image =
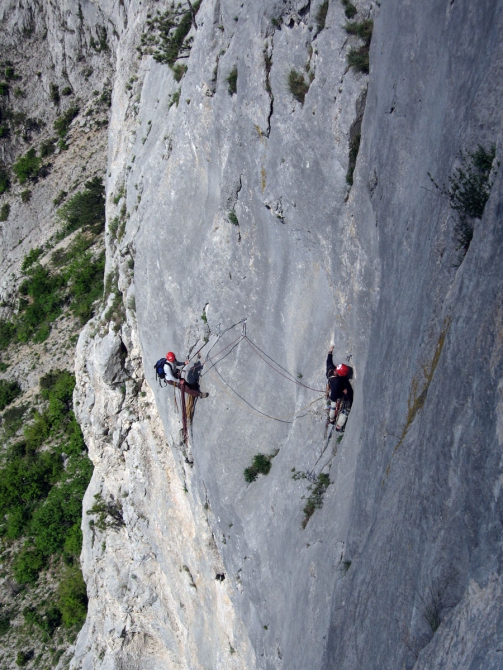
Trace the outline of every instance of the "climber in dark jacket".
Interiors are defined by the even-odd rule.
[[[334,346],[332,346],[328,353],[326,364],[326,375],[328,380],[327,391],[327,397],[329,397],[331,402],[329,417],[330,422],[334,422],[342,401],[345,400],[351,405],[353,401],[353,389],[347,378],[350,368],[344,364],[335,365],[333,361],[333,352]]]

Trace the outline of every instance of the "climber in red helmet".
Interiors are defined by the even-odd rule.
[[[176,357],[174,353],[170,351],[166,355],[166,362],[164,366],[165,377],[167,381],[178,381],[181,377],[180,368],[189,363],[189,361],[181,362],[177,361]]]
[[[199,397],[204,398],[208,397],[208,393],[201,392],[199,388],[199,381],[200,369],[202,369],[202,365],[198,362],[189,372],[192,376],[189,382],[182,378],[181,371],[177,368],[182,368],[190,362],[189,360],[182,362],[177,361],[175,354],[171,351],[166,354],[166,363],[164,364],[165,380],[167,384],[175,386],[183,386],[186,393],[195,397]],[[198,374],[194,377],[194,371],[197,367]]]
[[[342,400],[347,401],[351,406],[353,399],[353,390],[347,378],[350,371],[350,368],[344,364],[335,365],[333,361],[333,352],[334,346],[331,346],[328,353],[326,364],[326,375],[328,380],[327,389],[327,397],[329,397],[331,402],[329,415],[329,419],[331,423],[335,422],[339,413]]]

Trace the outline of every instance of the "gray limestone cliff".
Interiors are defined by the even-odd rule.
[[[347,67],[346,52],[359,41],[345,31],[345,4],[331,0],[323,27],[317,20],[321,2],[203,0],[192,28],[193,44],[179,83],[168,66],[135,51],[158,3],[101,3],[116,34],[107,188],[107,262],[108,302],[101,316],[88,324],[78,343],[76,408],[95,468],[85,507],[99,494],[120,512],[120,521],[102,532],[90,527],[85,514],[83,564],[90,602],[87,621],[77,641],[72,668],[376,668],[499,668],[503,666],[501,557],[502,329],[501,294],[502,178],[496,167],[501,154],[502,1],[357,2],[358,19],[374,18],[369,76]],[[446,185],[462,154],[495,145],[491,193],[463,259],[455,242],[458,215],[432,180]],[[210,397],[197,402],[188,441],[184,444],[173,389],[158,386],[152,365],[171,348],[181,358],[205,344],[209,357],[201,384]],[[352,364],[355,400],[342,441],[333,439],[324,453],[324,356],[333,342],[337,359]],[[312,470],[330,476],[322,504],[306,522],[303,512]],[[269,474],[247,484],[242,474],[257,453],[275,454]],[[303,102],[293,97],[288,84],[291,71],[303,72],[310,85]],[[350,147],[361,123],[361,142],[351,189],[347,182]]]

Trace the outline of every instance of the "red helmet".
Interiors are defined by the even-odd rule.
[[[170,352],[167,353],[166,356],[167,361],[172,362],[173,362],[177,359],[176,358],[174,353],[170,351]]]
[[[336,366],[336,371],[338,375],[343,377],[347,376],[349,372],[349,367],[344,364],[340,364]]]

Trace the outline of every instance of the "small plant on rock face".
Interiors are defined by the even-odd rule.
[[[0,208],[0,222],[4,222],[8,220],[9,215],[10,211],[10,204],[8,203],[4,203]]]
[[[344,27],[349,34],[356,35],[365,42],[361,47],[355,48],[351,48],[347,55],[348,66],[353,67],[358,71],[367,74],[369,73],[369,53],[373,27],[373,21],[369,19],[360,23],[356,22],[348,22]]]
[[[491,145],[488,150],[479,144],[475,152],[461,153],[461,166],[455,169],[449,179],[449,185],[439,186],[428,172],[429,178],[442,195],[448,199],[452,208],[458,213],[459,217],[454,230],[460,253],[459,259],[460,263],[466,254],[473,238],[474,220],[481,218],[493,184],[490,177],[496,153],[495,145]]]
[[[328,0],[324,0],[324,1],[319,7],[316,14],[315,18],[317,25],[318,32],[321,32],[325,27],[327,12],[328,12],[329,2]]]
[[[239,226],[239,221],[234,209],[228,213],[228,218],[231,223],[236,226]]]
[[[304,79],[304,75],[293,69],[289,72],[288,81],[288,87],[290,92],[295,99],[302,104],[304,104],[305,97],[309,89],[309,83]]]
[[[24,203],[26,203],[30,201],[32,193],[30,190],[23,190],[25,191],[21,192],[21,201]]]
[[[237,93],[237,87],[238,71],[236,65],[231,71],[227,77],[226,80],[228,84],[228,89],[229,95],[233,95]]]
[[[304,512],[304,518],[302,522],[302,528],[306,527],[309,520],[314,513],[316,509],[320,509],[323,505],[323,498],[331,482],[330,483],[329,475],[325,473],[320,473],[317,478],[316,482],[313,487],[310,487],[311,493],[308,498],[303,510]]]
[[[178,63],[174,65],[172,69],[175,81],[180,82],[183,76],[187,70],[187,66],[183,64]]]
[[[356,15],[357,11],[356,7],[349,1],[351,0],[341,0],[344,7],[346,18],[351,19]]]
[[[244,478],[247,483],[251,483],[255,481],[259,474],[267,475],[272,467],[272,459],[278,452],[267,456],[261,453],[256,454],[253,458],[252,465],[244,470]]]
[[[41,158],[37,157],[34,148],[31,148],[27,153],[16,161],[12,167],[13,172],[17,177],[20,184],[24,184],[27,180],[35,180],[39,174],[42,163]]]

